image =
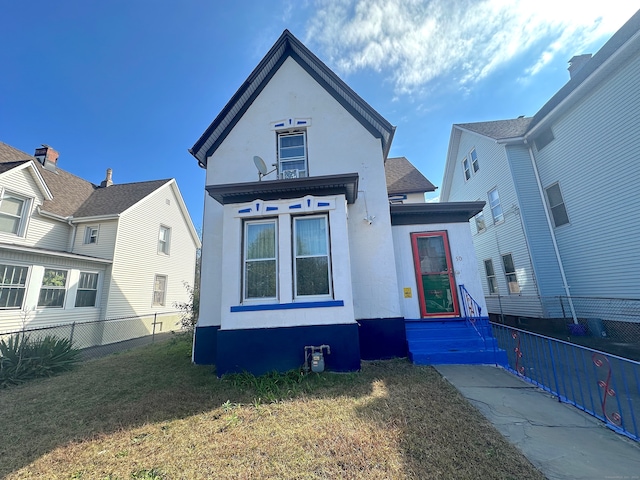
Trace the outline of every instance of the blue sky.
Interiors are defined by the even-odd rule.
[[[197,228],[201,225],[205,174],[188,151],[286,27],[397,128],[390,156],[407,156],[436,186],[441,184],[451,124],[531,116],[568,80],[567,62],[574,54],[595,53],[618,28],[633,15],[637,7],[626,1],[584,1],[580,3],[558,1],[384,0],[215,1],[115,0],[92,2],[79,0],[0,2],[0,140],[31,154],[43,143],[60,151],[59,167],[97,184],[104,179],[106,168],[113,168],[114,183],[122,183],[175,177]]]

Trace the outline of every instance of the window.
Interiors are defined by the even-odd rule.
[[[479,169],[478,157],[475,148],[473,148],[470,153],[469,156],[470,156],[473,170],[473,173],[476,173]]]
[[[323,216],[294,217],[294,240],[293,244],[294,252],[294,285],[296,297],[311,296],[325,296],[331,294],[329,251],[329,237],[327,217]]]
[[[498,288],[492,260],[488,259],[489,260],[484,260],[484,264],[488,286],[489,294],[493,295],[498,293]]]
[[[0,264],[0,309],[17,309],[22,308],[22,304],[25,292],[28,269],[27,267]]]
[[[38,302],[38,307],[55,307],[60,308],[64,306],[67,278],[67,270],[45,269],[43,280]]]
[[[509,293],[516,294],[520,293],[520,289],[513,261],[512,254],[506,254],[502,255],[503,265]]]
[[[153,301],[152,306],[164,306],[165,304],[167,283],[167,276],[163,275],[156,275],[154,281]]]
[[[171,228],[164,226],[160,226],[159,234],[158,239],[158,253],[161,253],[169,256],[170,238]]]
[[[476,215],[475,218],[475,222],[477,230],[477,234],[485,231],[486,229],[486,223],[485,221],[483,212],[482,211]]]
[[[98,273],[80,272],[80,275],[76,297],[75,307],[92,307],[96,305],[97,288],[98,280]]]
[[[308,176],[307,169],[306,140],[306,132],[300,132],[296,133],[282,133],[278,134],[278,171],[281,178],[295,178]]]
[[[10,193],[5,190],[0,190],[0,232],[8,233],[17,235],[21,235],[25,214],[27,210],[27,199]]]
[[[463,166],[465,181],[469,180],[471,177],[471,172],[469,162],[467,158],[465,157],[462,162]]]
[[[277,295],[277,285],[276,220],[264,220],[262,221],[249,221],[244,224],[243,296],[244,300],[257,299],[275,299]]]
[[[86,227],[85,232],[84,244],[95,244],[97,243],[98,233],[98,227],[93,227],[89,226],[91,227]]]
[[[553,132],[550,127],[544,130],[535,138],[534,142],[537,150],[540,151],[555,139]]]
[[[555,226],[558,227],[569,223],[569,221],[562,194],[558,182],[545,189],[546,194],[549,207],[551,211]]]
[[[492,213],[494,224],[504,221],[504,217],[497,189],[494,189],[488,192],[489,203]]]

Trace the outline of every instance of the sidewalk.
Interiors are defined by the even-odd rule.
[[[502,435],[513,444],[549,479],[640,479],[640,444],[610,430],[600,421],[572,406],[558,402],[556,398],[500,368],[489,366],[465,365],[440,365],[435,368],[495,426]]]

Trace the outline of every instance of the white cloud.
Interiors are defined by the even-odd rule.
[[[344,74],[370,69],[380,72],[394,83],[396,94],[411,94],[425,90],[432,81],[447,77],[463,88],[486,77],[502,65],[537,46],[537,51],[543,50],[523,75],[535,75],[559,53],[570,55],[584,53],[582,49],[597,39],[613,34],[636,10],[627,0],[586,0],[580,3],[546,0],[345,0],[316,0],[316,13],[309,20],[306,41],[318,44],[331,65]]]

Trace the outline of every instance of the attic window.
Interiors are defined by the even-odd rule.
[[[28,210],[29,201],[25,198],[8,192],[4,189],[0,189],[0,232],[14,234],[20,236],[23,234],[24,227]]]
[[[297,132],[285,132],[277,134],[278,148],[278,169],[279,177],[283,179],[306,177],[308,176],[307,167],[306,131],[299,131]]]
[[[555,139],[553,132],[550,127],[544,130],[536,137],[534,141],[537,151],[540,151]]]

